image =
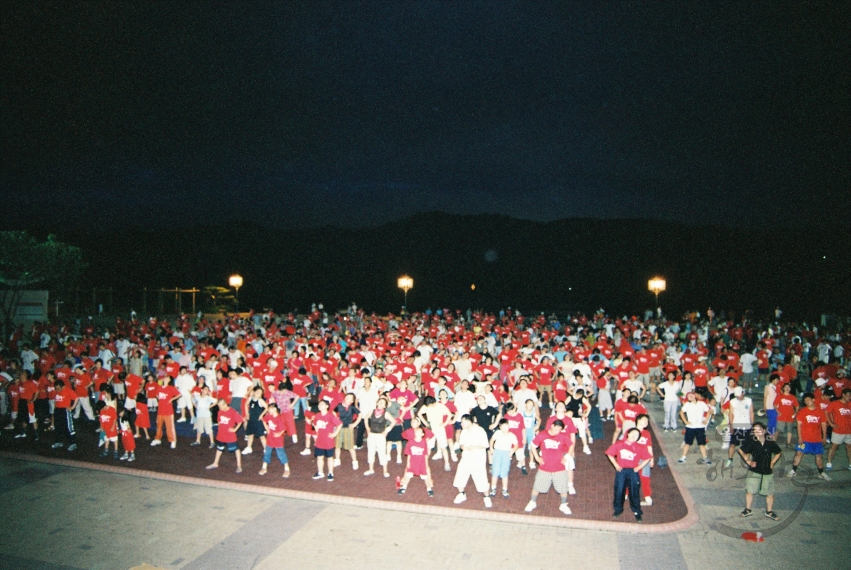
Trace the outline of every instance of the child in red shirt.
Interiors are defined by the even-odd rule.
[[[429,451],[424,429],[419,426],[413,428],[413,439],[409,440],[405,448],[404,453],[407,457],[407,462],[405,474],[401,481],[401,485],[398,491],[399,495],[405,494],[408,483],[413,477],[418,476],[425,481],[428,497],[434,497],[433,484],[427,459]]]
[[[121,441],[125,453],[118,459],[125,461],[131,462],[135,461],[135,448],[136,448],[133,430],[132,420],[133,412],[124,408],[119,413],[119,422]]]

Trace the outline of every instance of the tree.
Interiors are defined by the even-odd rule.
[[[22,292],[33,285],[51,289],[57,299],[62,299],[74,288],[85,266],[81,250],[77,247],[58,241],[54,235],[49,235],[43,243],[23,231],[0,231],[0,306],[2,310],[4,337],[8,336],[14,326],[13,318],[17,311]]]
[[[206,307],[206,312],[213,313],[228,313],[234,311],[236,302],[234,292],[232,289],[224,287],[210,285],[212,286],[205,286],[202,290],[202,294]]]

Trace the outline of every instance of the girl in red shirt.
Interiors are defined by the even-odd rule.
[[[404,477],[402,479],[398,494],[401,495],[405,493],[408,484],[413,477],[418,476],[425,482],[428,496],[434,497],[433,484],[430,472],[430,468],[427,461],[429,452],[428,445],[425,438],[425,431],[421,426],[412,428],[414,437],[407,442],[404,452],[407,457],[407,463]]]

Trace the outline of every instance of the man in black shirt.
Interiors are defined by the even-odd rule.
[[[479,395],[476,399],[478,405],[471,410],[470,413],[476,423],[485,430],[489,441],[495,430],[501,417],[498,409],[487,405],[485,396]]]
[[[752,437],[744,441],[738,451],[748,467],[748,472],[745,480],[746,496],[746,507],[741,514],[742,518],[753,515],[751,508],[754,494],[758,493],[766,497],[766,507],[765,516],[775,521],[779,517],[772,511],[774,500],[775,490],[773,475],[773,468],[782,455],[780,447],[772,440],[765,439],[766,427],[762,422],[755,422],[752,429]]]

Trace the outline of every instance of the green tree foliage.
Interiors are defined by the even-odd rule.
[[[0,305],[2,312],[4,330],[8,334],[12,325],[12,318],[16,313],[21,294],[24,290],[36,287],[50,289],[55,299],[63,300],[75,286],[85,266],[82,253],[79,248],[57,240],[55,236],[49,235],[45,241],[41,242],[24,231],[0,231]]]
[[[230,288],[210,285],[203,288],[201,293],[206,312],[211,313],[229,313],[235,311],[236,302],[234,290]]]

